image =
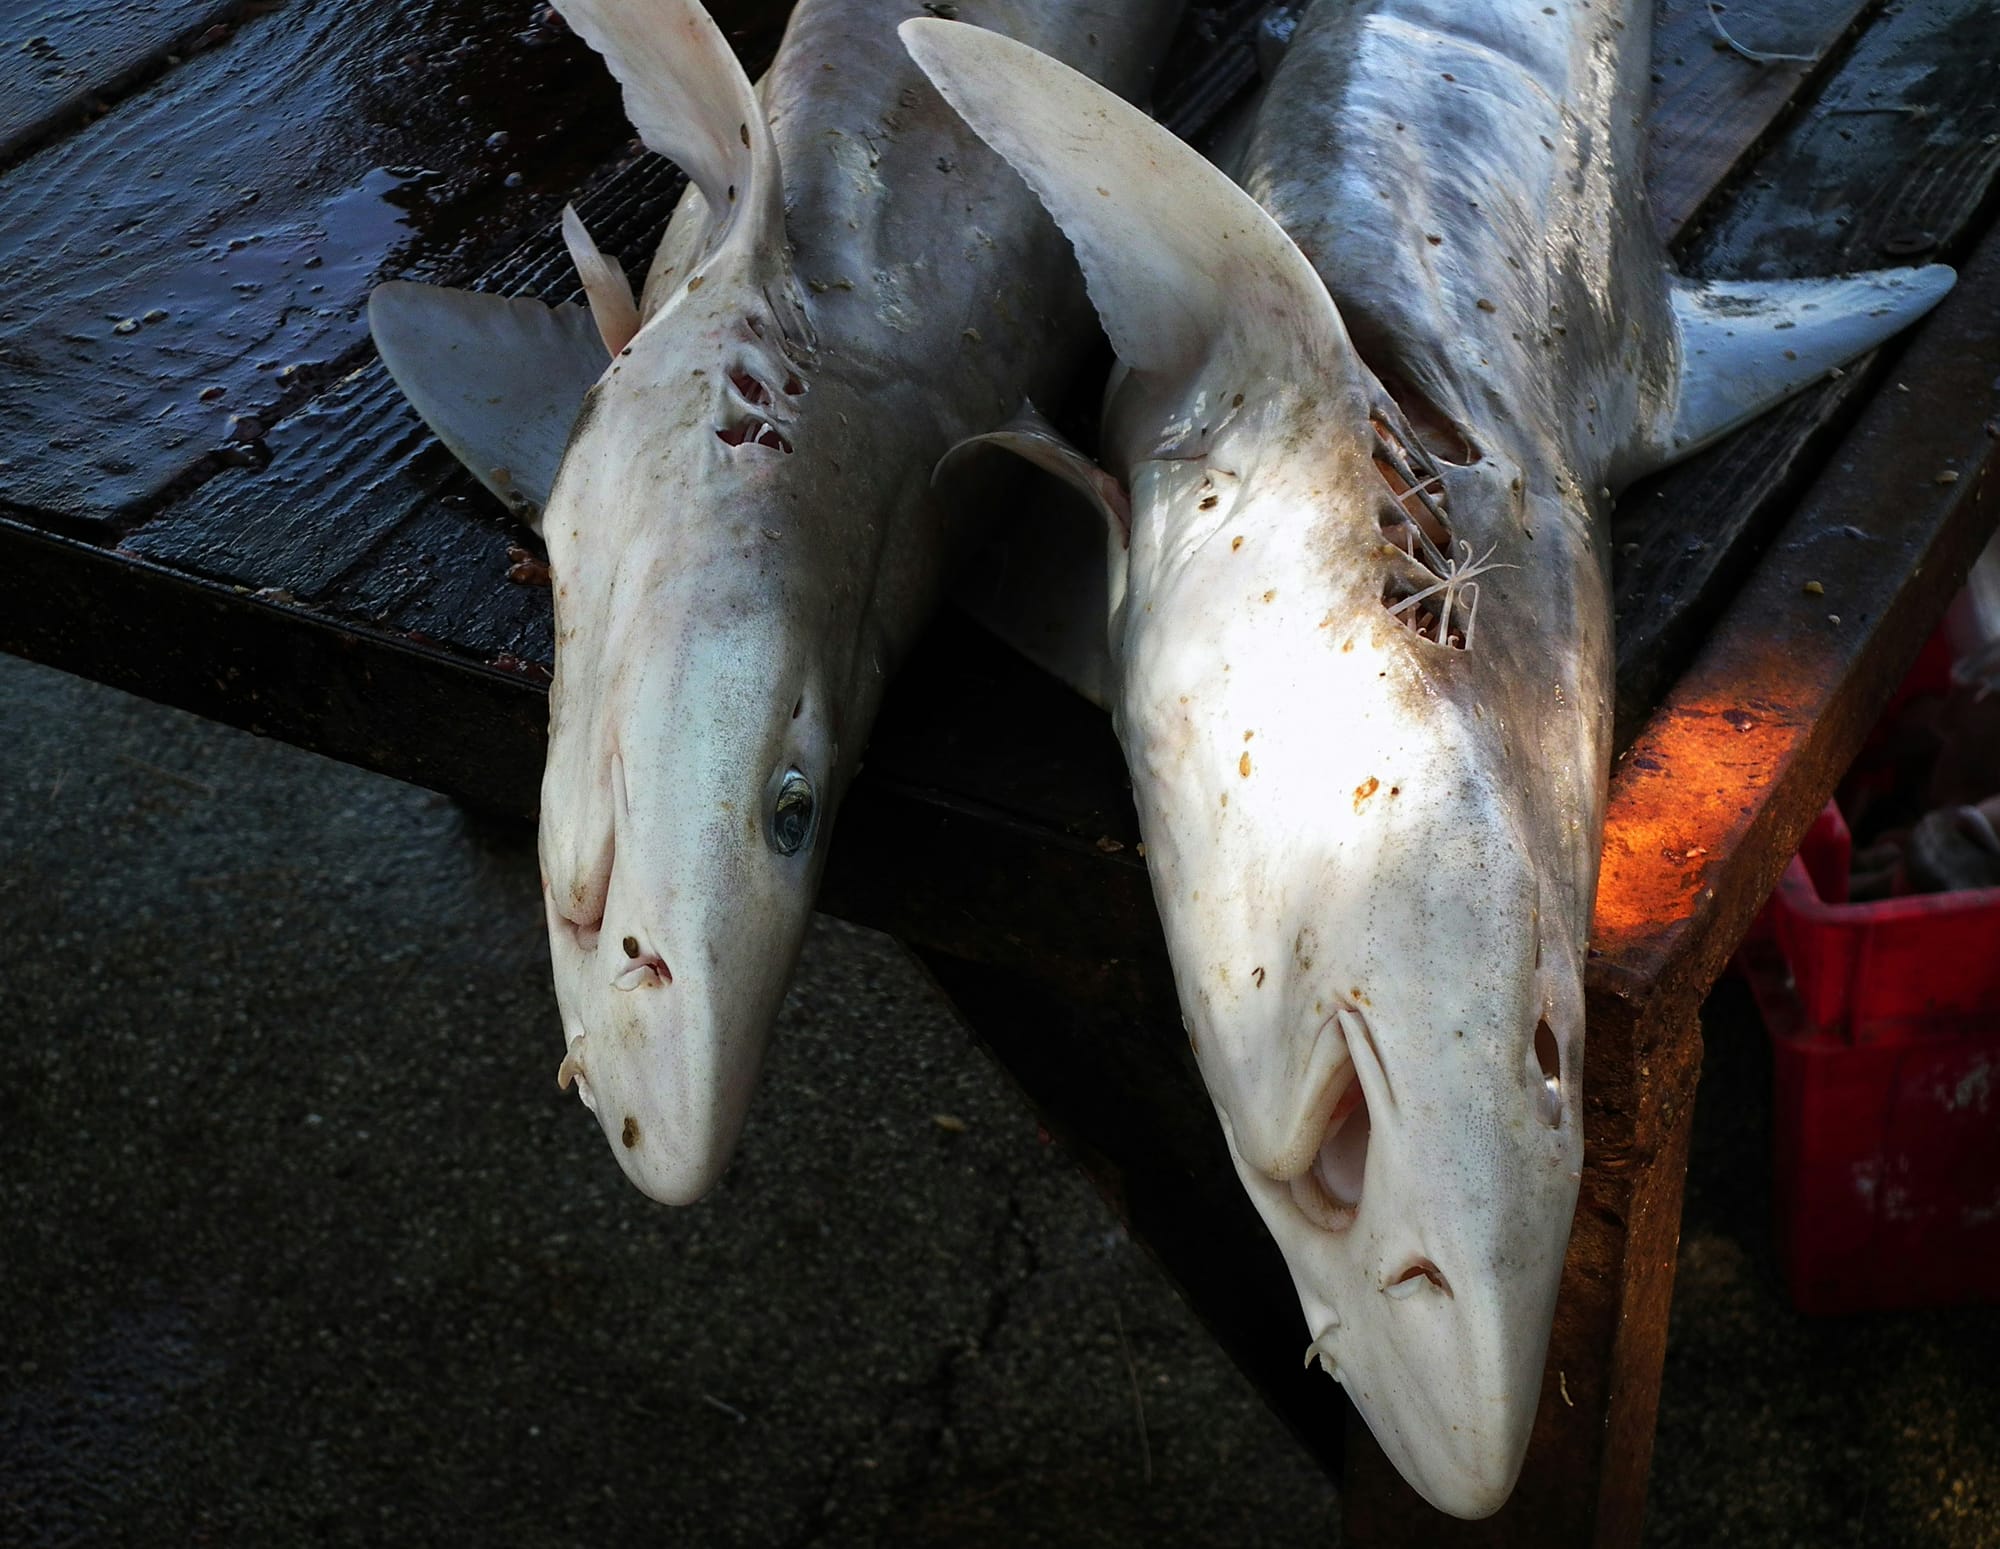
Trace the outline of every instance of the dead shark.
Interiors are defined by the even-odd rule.
[[[1581,1168],[1582,981],[1603,825],[1613,676],[1605,519],[1615,489],[1715,438],[1920,315],[1952,282],[1940,267],[1804,284],[1687,284],[1672,274],[1644,212],[1640,128],[1649,64],[1649,1],[1324,0],[1305,17],[1261,104],[1237,186],[1141,114],[1020,44],[944,20],[905,23],[909,48],[948,100],[1031,184],[1070,238],[1120,363],[1106,392],[1101,470],[1032,421],[986,437],[1068,477],[1106,517],[1106,650],[1071,675],[1102,690],[1124,749],[1187,1030],[1241,1179],[1289,1264],[1317,1356],[1410,1483],[1445,1512],[1482,1517],[1510,1493],[1529,1437]]]
[[[930,468],[954,441],[1000,422],[1026,394],[1054,390],[1089,337],[1088,313],[1062,238],[1013,174],[940,101],[904,53],[893,26],[920,6],[804,0],[766,77],[753,88],[714,22],[693,0],[559,0],[558,10],[608,63],[643,142],[690,177],[639,298],[570,211],[564,228],[591,310],[396,283],[373,293],[370,320],[383,360],[438,435],[497,494],[540,523],[554,574],[556,657],[539,842],[548,928],[567,1053],[560,1074],[594,1110],[627,1176],[656,1200],[687,1203],[715,1183],[739,1135],[764,1048],[799,953],[835,810],[857,766],[886,678],[928,616],[940,583],[951,525],[929,487]],[[1072,62],[1114,91],[1138,90],[1167,40],[1176,7],[1158,0],[1091,5],[963,0],[959,12]]]

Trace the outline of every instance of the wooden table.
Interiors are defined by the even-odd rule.
[[[950,614],[893,691],[836,835],[823,905],[904,940],[1304,1443],[1343,1474],[1351,1543],[1636,1543],[1667,1327],[1704,993],[1999,515],[1983,500],[2000,436],[2000,236],[1988,230],[2000,153],[2000,0],[1776,0],[1726,13],[1740,43],[1814,62],[1755,63],[1725,44],[1701,0],[1664,0],[1657,37],[1652,180],[1658,223],[1696,273],[1803,274],[1937,257],[1962,265],[1960,288],[1909,338],[1622,501],[1617,524],[1620,731],[1589,990],[1585,1174],[1535,1438],[1514,1500],[1483,1525],[1442,1520],[1399,1482],[1323,1377],[1299,1369],[1304,1336],[1283,1265],[1239,1190],[1185,1046],[1119,755],[1104,719]],[[432,443],[372,358],[359,309],[371,284],[398,275],[560,296],[574,291],[553,215],[572,196],[606,247],[643,265],[679,180],[629,144],[613,91],[592,59],[539,7],[436,0],[411,5],[155,0],[130,10],[65,9],[9,45],[0,88],[0,647],[509,813],[533,809],[543,754],[550,609],[527,539]],[[1198,11],[1163,77],[1162,116],[1194,129],[1248,82],[1254,3]],[[769,54],[785,5],[757,0],[721,8],[748,58]]]

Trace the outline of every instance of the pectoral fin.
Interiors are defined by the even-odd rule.
[[[1082,75],[1023,44],[967,24],[917,18],[898,28],[906,46],[954,110],[1030,184],[1074,246],[1093,302],[1120,359],[1136,371],[1187,375],[1213,363],[1224,373],[1254,364],[1260,374],[1290,381],[1352,379],[1363,370],[1322,282],[1295,245],[1259,206],[1208,161],[1146,115]]]
[[[1111,537],[1121,549],[1129,545],[1131,522],[1129,496],[1120,482],[1097,466],[1090,458],[1067,440],[1029,403],[1024,403],[1014,418],[997,430],[965,439],[951,448],[934,468],[932,484],[945,483],[984,447],[1009,451],[1074,488],[1105,518]]]
[[[782,179],[774,139],[750,81],[715,21],[696,0],[556,0],[556,10],[602,58],[621,86],[627,115],[646,147],[679,165],[698,189],[714,223],[707,250],[712,253],[743,231],[751,242],[770,240],[782,247]]]
[[[1101,526],[1045,481],[1006,509],[993,526],[988,541],[962,565],[951,595],[962,608],[1012,647],[1098,706],[1106,708],[1113,679],[1108,640],[1112,570],[1120,590],[1130,527],[1130,501],[1122,486],[1067,440],[1029,404],[998,430],[959,442],[939,462],[932,478],[935,486],[971,475],[983,452],[1009,451],[1077,493],[1103,520]]]
[[[1680,332],[1681,366],[1675,417],[1660,455],[1662,465],[1708,445],[1837,367],[1875,347],[1929,310],[1951,288],[1956,276],[1948,266],[1930,265],[1921,268],[1878,271],[1837,278],[1781,281],[1674,281],[1671,306]]]
[[[369,322],[376,345],[394,380],[438,437],[514,514],[537,526],[583,396],[606,368],[605,346],[589,313],[581,308],[403,282],[379,285],[369,297]]]

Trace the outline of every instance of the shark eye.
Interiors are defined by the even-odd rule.
[[[796,767],[790,767],[781,777],[773,806],[769,834],[770,847],[779,855],[790,856],[808,847],[814,838],[816,826],[816,805],[812,781]]]
[[[1557,1040],[1546,1018],[1538,1022],[1534,1039],[1534,1052],[1542,1079],[1537,1095],[1538,1115],[1543,1123],[1552,1128],[1560,1128],[1563,1102],[1560,1051]]]

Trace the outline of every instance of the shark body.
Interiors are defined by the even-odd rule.
[[[1070,674],[1103,694],[1125,751],[1185,1023],[1242,1183],[1284,1253],[1318,1360],[1339,1379],[1391,1459],[1428,1501],[1460,1517],[1490,1514],[1511,1491],[1530,1433],[1581,1168],[1582,983],[1603,823],[1613,682],[1605,518],[1617,487],[1717,437],[1921,313],[1951,284],[1940,268],[1830,282],[1693,286],[1672,275],[1645,213],[1640,156],[1651,6],[1593,0],[1320,0],[1300,24],[1251,130],[1237,186],[1143,117],[1029,50],[946,21],[909,22],[903,36],[947,99],[1025,177],[1070,237],[1120,362],[1106,393],[1101,468],[1035,425],[991,437],[1069,478],[1106,516],[1107,651]]]
[[[893,27],[920,5],[803,0],[767,77],[753,88],[712,19],[692,0],[559,0],[558,9],[612,68],[639,136],[691,178],[639,295],[569,211],[564,227],[590,311],[403,284],[377,289],[370,322],[390,370],[444,441],[547,539],[558,636],[539,843],[552,957],[567,1052],[560,1074],[594,1110],[627,1176],[654,1199],[684,1204],[712,1187],[739,1136],[768,1035],[798,957],[837,804],[855,770],[887,677],[931,612],[952,535],[928,474],[945,449],[1061,383],[1089,335],[1087,309],[1063,240],[1016,177],[944,106],[902,49]],[[964,0],[963,14],[1066,59],[1117,92],[1141,89],[1175,18],[1163,0],[1073,6],[1050,0]]]

